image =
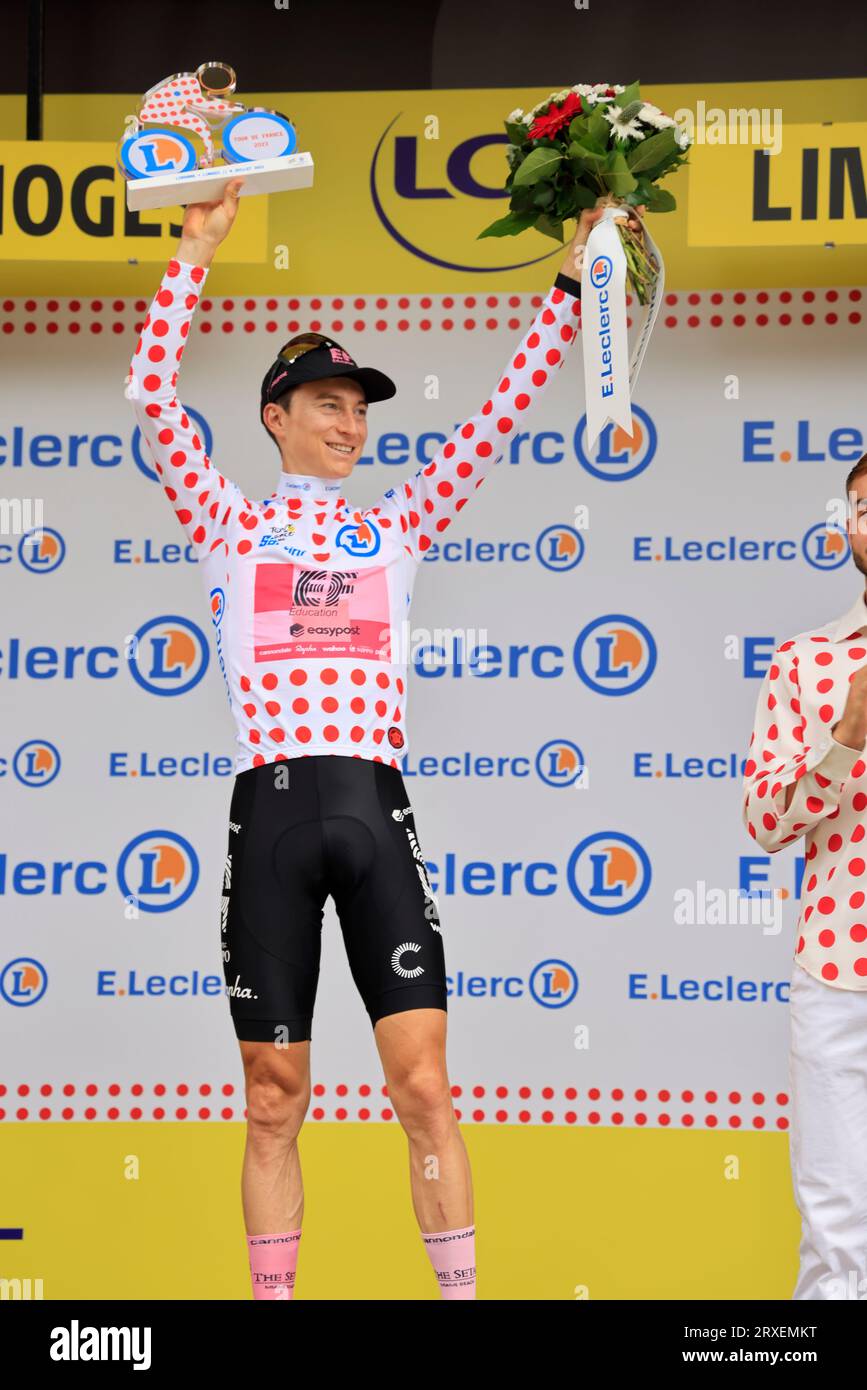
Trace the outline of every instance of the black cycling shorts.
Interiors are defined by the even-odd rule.
[[[235,775],[222,900],[223,969],[236,1036],[241,1040],[294,1042],[309,1039],[319,972],[323,908],[329,894],[334,900],[353,977],[373,1026],[383,1016],[416,1008],[447,1008],[444,952],[438,914],[400,770],[369,759],[325,754],[263,764]]]

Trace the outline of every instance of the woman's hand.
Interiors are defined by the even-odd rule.
[[[562,273],[580,281],[583,258],[583,249],[587,242],[593,226],[599,221],[606,209],[600,207],[592,209],[584,209],[578,221],[575,233],[568,249],[566,258],[561,268]],[[636,212],[643,217],[646,212],[646,205],[642,204],[633,210],[626,206],[622,208],[623,217],[627,219],[627,225],[634,232],[639,233],[642,227],[634,213]]]

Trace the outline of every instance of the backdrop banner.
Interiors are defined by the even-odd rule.
[[[740,786],[758,688],[776,642],[848,609],[860,587],[833,504],[864,444],[861,289],[668,292],[632,406],[633,436],[609,424],[589,448],[583,407],[580,331],[563,369],[447,539],[426,555],[416,588],[404,776],[440,911],[450,983],[448,1063],[467,1118],[494,1123],[787,1127],[787,1007],[804,845],[767,857],[741,824]],[[0,774],[5,812],[0,833],[0,1022],[4,1118],[175,1117],[242,1118],[242,1070],[222,981],[219,916],[235,743],[204,586],[136,432],[123,384],[148,298],[8,299],[1,304]],[[370,409],[368,448],[346,491],[363,504],[410,474],[490,394],[550,282],[540,275],[539,292],[205,298],[198,308],[178,387],[218,467],[257,499],[275,488],[281,462],[257,418],[259,380],[277,345],[298,330],[320,327],[397,380],[399,395]],[[329,901],[313,1033],[314,1115],[383,1116],[380,1063]]]

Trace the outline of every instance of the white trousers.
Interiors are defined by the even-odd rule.
[[[790,992],[790,1038],[789,1071],[791,1100],[790,1159],[795,1200],[802,1219],[799,1272],[792,1299],[867,1299],[867,992],[836,989],[814,978],[794,962]]]

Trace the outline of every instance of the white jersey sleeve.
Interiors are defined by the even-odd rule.
[[[165,493],[199,560],[221,546],[228,550],[227,534],[231,517],[241,515],[249,504],[238,486],[223,476],[213,465],[191,419],[178,401],[176,390],[181,360],[208,268],[171,259],[147,313],[132,359],[126,392]]]
[[[577,333],[577,317],[580,312],[580,283],[560,273],[488,398],[475,414],[461,424],[434,457],[409,479],[389,490],[370,510],[382,525],[400,526],[406,549],[417,561],[448,527],[491,471],[563,362]]]

